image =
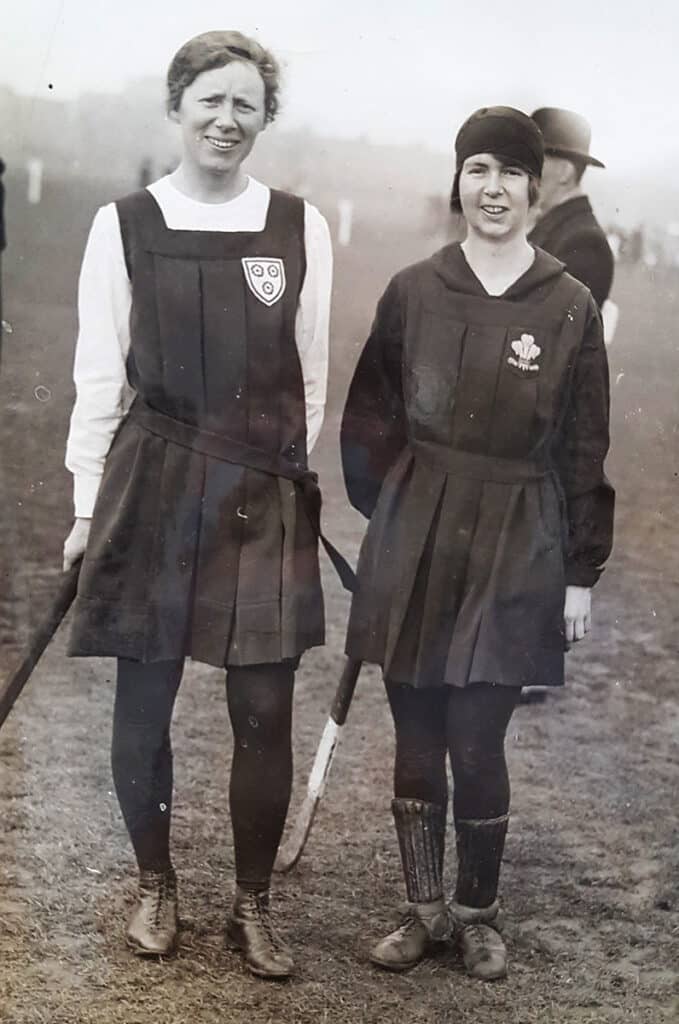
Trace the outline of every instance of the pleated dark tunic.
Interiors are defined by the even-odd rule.
[[[216,666],[279,662],[325,640],[316,539],[297,488],[288,480],[205,455],[147,430],[138,413],[142,403],[175,420],[306,465],[306,419],[303,378],[295,340],[295,317],[305,272],[303,201],[273,190],[265,227],[261,232],[196,232],[168,229],[153,197],[144,190],[117,203],[132,292],[127,376],[138,397],[118,430],[108,454],[81,573],[70,643],[71,655],[121,656],[145,662],[190,657]],[[283,272],[284,292],[275,302],[278,286],[274,276],[258,297],[245,275],[261,273],[248,259],[274,260],[273,274]]]
[[[381,665],[386,678],[420,687],[488,682],[510,686],[563,684],[565,642],[563,616],[566,583],[593,586],[611,549],[614,493],[602,470],[608,443],[608,370],[599,314],[588,290],[565,272],[563,264],[538,249],[532,267],[500,297],[490,297],[469,267],[458,243],[399,273],[387,287],[352,382],[342,425],[343,464],[350,501],[371,520],[360,553],[357,590],[352,603],[346,649],[351,656]]]

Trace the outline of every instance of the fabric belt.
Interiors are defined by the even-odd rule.
[[[353,593],[356,586],[356,575],[346,559],[322,532],[321,523],[322,495],[319,487],[317,474],[302,463],[294,462],[278,454],[208,431],[155,410],[141,399],[136,397],[127,418],[146,431],[177,445],[216,459],[270,475],[290,480],[298,486],[310,522],[315,534],[322,544],[345,589]]]
[[[535,460],[507,458],[460,450],[451,449],[419,441],[411,441],[410,445],[415,457],[424,463],[451,475],[483,482],[489,482],[513,484],[541,480],[551,473],[551,469],[546,463]]]

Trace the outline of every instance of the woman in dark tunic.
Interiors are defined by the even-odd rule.
[[[498,931],[498,880],[508,820],[509,788],[503,741],[522,686],[536,682],[562,685],[566,643],[581,639],[590,628],[590,595],[612,543],[613,492],[602,471],[608,444],[608,372],[599,314],[588,290],[565,272],[563,264],[526,242],[529,207],[536,200],[543,155],[540,131],[526,115],[509,107],[477,110],[458,132],[452,205],[466,217],[467,239],[396,275],[387,288],[351,384],[342,429],[344,471],[350,500],[370,521],[362,547],[347,640],[347,654],[382,666],[396,733],[394,814],[410,907],[400,928],[375,945],[370,958],[382,967],[400,971],[419,961],[431,940],[446,939],[452,926],[470,975],[489,980],[506,975],[506,952]],[[447,799],[446,751],[451,758],[458,860],[457,889],[449,908],[443,899],[442,876]]]
[[[154,955],[170,953],[177,937],[176,879],[168,849],[172,792],[171,716],[185,657],[227,668],[227,700],[234,736],[230,799],[236,863],[236,894],[226,933],[244,951],[251,971],[265,977],[286,977],[293,968],[290,953],[273,932],[269,916],[270,877],[289,802],[292,768],[291,715],[294,674],[301,652],[325,639],[315,531],[306,512],[307,452],[320,430],[326,389],[331,250],[326,222],[314,207],[293,196],[272,190],[244,174],[242,165],[260,133],[277,111],[278,69],[272,54],[237,32],[211,32],[190,40],[174,57],[168,73],[168,112],[181,130],[183,157],[176,172],[97,212],[84,260],[79,293],[80,328],[75,367],[77,394],[66,459],[75,477],[76,522],[64,548],[66,567],[84,553],[70,645],[72,655],[116,656],[118,663],[112,750],[113,779],[140,869],[139,899],[126,936],[136,953]]]

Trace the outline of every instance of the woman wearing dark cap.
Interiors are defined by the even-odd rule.
[[[234,740],[230,801],[236,864],[236,896],[226,931],[256,975],[285,978],[293,968],[290,953],[271,928],[268,885],[288,806],[292,774],[291,713],[295,669],[303,651],[325,639],[315,533],[298,482],[308,487],[307,455],[320,431],[325,399],[332,250],[327,225],[317,210],[296,197],[270,189],[246,175],[242,165],[265,126],[277,113],[279,75],[275,57],[253,40],[232,31],[207,33],[190,40],[177,52],[168,71],[168,114],[181,130],[182,160],[176,172],[97,212],[83,262],[79,294],[80,329],[75,360],[76,396],[66,460],[74,476],[76,522],[65,544],[66,568],[84,554],[69,653],[118,658],[112,749],[113,779],[140,870],[139,899],[127,931],[128,944],[139,954],[162,955],[174,949],[177,935],[176,879],[169,848],[172,777],[170,724],[185,657],[227,669],[226,690]]]
[[[457,135],[452,207],[463,212],[467,227],[466,239],[395,275],[384,294],[350,388],[342,429],[344,471],[350,500],[370,521],[361,552],[347,641],[350,656],[381,665],[397,734],[393,808],[409,905],[400,928],[376,944],[370,958],[384,968],[402,971],[422,959],[431,941],[456,937],[469,975],[489,981],[506,975],[506,951],[499,933],[498,882],[508,820],[510,791],[503,741],[522,686],[535,681],[563,684],[565,644],[582,638],[590,629],[590,595],[612,543],[613,492],[602,471],[608,444],[608,371],[599,315],[588,290],[564,271],[563,265],[526,241],[529,207],[536,201],[543,156],[542,135],[529,117],[509,107],[477,110]],[[454,898],[447,908],[442,885],[447,800],[446,751],[452,764],[458,873]]]

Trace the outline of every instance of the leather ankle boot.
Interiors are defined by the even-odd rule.
[[[160,956],[169,955],[175,948],[177,937],[178,920],[176,876],[173,868],[163,872],[147,871],[140,871],[138,891],[138,902],[128,924],[126,939],[128,945],[138,956]]]
[[[244,953],[247,966],[252,973],[262,978],[281,979],[289,977],[295,967],[290,950],[275,932],[271,918],[269,902],[269,891],[250,892],[237,887],[231,913],[227,921],[226,934],[229,942]]]
[[[409,904],[398,928],[374,945],[370,953],[371,962],[387,970],[398,971],[406,970],[414,966],[423,958],[431,943],[445,940],[450,934],[448,914],[443,898],[430,903],[424,904]]]
[[[450,935],[448,916],[442,892],[442,874],[445,832],[445,808],[418,800],[394,799],[392,805],[408,899],[408,907],[399,927],[376,944],[370,952],[370,961],[383,968],[395,971],[405,970],[413,966],[423,958],[431,942],[444,940]]]
[[[506,948],[499,931],[500,926],[499,905],[497,900],[488,908],[473,908],[454,903],[450,907],[450,913],[455,925],[457,943],[463,958],[465,968],[470,977],[486,981],[498,980],[507,977],[507,957]]]

